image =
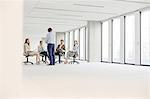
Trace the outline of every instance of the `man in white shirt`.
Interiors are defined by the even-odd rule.
[[[54,53],[55,47],[55,36],[53,32],[52,33],[52,28],[49,28],[48,31],[48,33],[46,37],[47,49],[49,56],[50,64],[48,65],[55,65],[55,51]]]

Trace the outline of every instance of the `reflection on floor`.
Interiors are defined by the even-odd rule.
[[[92,63],[82,62],[79,64],[71,64],[73,65],[67,64],[57,64],[54,66],[48,66],[44,64],[38,65],[23,65],[23,96],[34,97],[67,97],[62,99],[83,99],[81,98],[72,98],[75,97],[104,97],[102,98],[88,98],[91,99],[149,99],[148,94],[150,91],[150,67],[146,67],[127,65],[112,64],[104,63]],[[85,99],[89,99],[87,98],[82,98]],[[59,98],[57,99],[61,99],[63,98]]]

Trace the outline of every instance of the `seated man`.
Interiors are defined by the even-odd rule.
[[[45,58],[45,61],[43,62],[47,63],[47,58],[48,56],[47,51],[44,50],[43,43],[41,40],[38,47],[38,52],[39,52],[41,56],[42,54]]]
[[[59,63],[61,63],[61,56],[65,54],[65,49],[64,40],[60,40],[60,44],[58,45],[56,49],[56,53],[55,54],[59,56]]]

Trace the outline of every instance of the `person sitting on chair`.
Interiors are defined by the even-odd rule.
[[[45,58],[44,62],[47,63],[47,59],[48,55],[46,50],[45,52],[43,45],[43,41],[40,41],[39,44],[38,48],[38,52],[39,52],[41,56],[42,54]]]
[[[26,55],[32,56],[36,56],[36,64],[40,64],[40,56],[38,52],[32,51],[31,52],[30,46],[30,42],[29,38],[27,38],[25,39],[24,48],[24,55],[28,56]]]
[[[64,40],[60,40],[60,44],[58,45],[56,49],[56,53],[55,54],[59,56],[59,63],[61,63],[61,56],[65,54],[65,49]]]
[[[73,57],[73,61],[71,61],[68,63],[75,63],[79,64],[79,62],[75,61],[75,59],[79,54],[79,45],[77,40],[74,41],[73,50],[68,51],[67,53],[67,57],[65,61],[64,64],[67,64],[68,62],[68,60],[67,58],[72,57]]]
[[[73,51],[77,53],[78,55],[79,51],[79,45],[77,40],[74,41]]]

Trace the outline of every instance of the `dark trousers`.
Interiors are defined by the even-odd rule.
[[[59,58],[58,62],[61,63],[61,59],[62,53],[59,51],[58,51],[54,54],[59,56]]]
[[[55,65],[55,56],[54,49],[55,45],[53,44],[48,44],[47,48],[49,56],[50,64],[51,65]]]
[[[45,57],[45,63],[47,60],[48,55],[46,51],[41,52],[39,53]]]

